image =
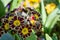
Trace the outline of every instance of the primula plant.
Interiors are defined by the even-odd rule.
[[[9,35],[8,34],[15,40],[60,40],[60,0],[0,0],[0,40],[6,40],[1,37],[4,37],[4,33],[5,34]],[[8,40],[10,40],[10,38],[5,39]]]

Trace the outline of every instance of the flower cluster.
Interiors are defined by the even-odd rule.
[[[29,37],[32,31],[32,29],[35,30],[39,30],[41,27],[40,14],[36,11],[35,10],[28,7],[26,9],[24,8],[20,8],[22,7],[19,8],[15,11],[13,13],[9,13],[4,16],[1,21],[2,21],[2,27],[0,29],[3,29],[6,34],[8,31],[13,30],[11,32],[13,33],[11,34],[17,33],[24,38],[28,37],[28,35]]]

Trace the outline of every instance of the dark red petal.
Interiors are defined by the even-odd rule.
[[[8,29],[11,30],[11,28]]]
[[[9,25],[12,25],[13,23],[13,21],[11,21],[10,20]]]
[[[24,35],[27,37],[28,37],[28,35]]]
[[[24,21],[21,21],[21,23],[24,23]]]
[[[27,10],[23,8],[22,7],[22,12],[23,10],[26,14],[27,12]]]
[[[23,38],[27,37],[25,36],[24,34]]]
[[[5,23],[1,24],[4,25],[5,25]]]
[[[22,26],[22,30],[24,27],[25,26]]]
[[[7,33],[7,31],[4,32]]]
[[[20,33],[18,33],[22,36],[24,34]]]
[[[19,30],[18,33],[21,33],[21,30]]]
[[[26,25],[26,27],[29,27],[29,25]]]
[[[14,28],[17,30],[20,28],[18,27]]]
[[[2,28],[4,28],[4,25],[2,25]]]
[[[1,29],[0,27],[0,31],[3,31],[2,27]]]
[[[1,38],[1,33],[0,36]]]
[[[8,20],[3,21],[6,23],[8,23]]]
[[[36,14],[36,12],[34,11],[32,11],[32,14]]]
[[[28,29],[31,29],[31,27],[28,27]]]
[[[16,17],[15,15],[13,20],[17,20],[17,15]]]
[[[30,36],[30,33],[28,33],[28,36]]]
[[[18,21],[19,20],[22,18],[18,17]]]
[[[20,21],[23,21],[25,19],[21,18],[20,17]]]
[[[32,32],[31,28],[29,31],[30,32]]]
[[[13,28],[16,26],[12,25],[10,26]]]
[[[37,15],[40,16],[40,14]]]
[[[3,32],[0,33],[3,34]]]
[[[19,29],[22,30],[22,28]]]
[[[10,16],[14,16],[14,14],[10,14]]]
[[[32,26],[32,24],[29,25]]]
[[[37,26],[32,26],[35,27]]]

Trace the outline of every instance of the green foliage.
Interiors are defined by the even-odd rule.
[[[54,32],[52,38],[54,40],[58,40],[57,36]]]
[[[45,38],[46,38],[46,40],[59,40],[57,39],[57,35],[54,33],[52,37],[50,36],[50,33],[51,33],[52,29],[55,27],[54,25],[56,24],[57,21],[60,21],[60,4],[57,3],[60,3],[60,0],[41,0],[41,10],[39,10],[37,8],[38,12],[41,11],[42,23],[44,25],[42,27],[44,28],[44,32],[45,32]],[[12,11],[20,6],[20,4],[23,0],[0,0],[0,18],[5,15],[6,12],[5,11],[6,11],[6,7],[9,2],[11,2],[11,7],[10,7],[10,11]],[[45,4],[44,1],[47,1],[47,3],[54,2],[55,3],[58,4],[56,9],[55,8],[53,12],[50,13],[50,15],[47,16],[47,14],[45,9]],[[31,33],[31,36],[27,37],[26,40],[37,40],[37,36],[35,35],[35,31],[34,31]],[[15,40],[23,40],[23,38],[19,36],[18,34],[15,34],[13,35],[11,34],[15,38]],[[0,25],[1,25],[1,22],[0,22]],[[48,33],[46,34],[46,33]],[[11,1],[12,1],[12,2]],[[60,23],[59,24],[60,24]],[[59,25],[60,26],[60,25]]]
[[[5,8],[1,0],[0,1],[0,18],[5,15]]]
[[[5,8],[10,1],[11,3],[11,0],[1,0],[4,6]]]
[[[41,0],[41,10],[42,16],[41,14],[42,19],[42,23],[44,26],[47,18],[47,17],[44,5],[44,0]]]
[[[52,40],[52,38],[47,34],[45,34],[46,40]]]
[[[27,40],[37,40],[37,36],[32,32],[30,36],[25,39]]]
[[[48,17],[46,22],[45,27],[48,28],[49,32],[48,30],[49,34],[56,23],[58,19],[58,15],[57,14],[59,10],[59,8],[56,8]]]
[[[12,11],[20,6],[20,4],[22,0],[12,0],[10,11]]]

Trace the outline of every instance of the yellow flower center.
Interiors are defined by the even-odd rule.
[[[35,25],[35,20],[32,20],[30,21],[32,25]]]
[[[15,20],[13,24],[15,25],[13,26],[19,26],[20,25],[20,21],[19,20]]]
[[[22,31],[23,35],[25,35],[29,33],[28,30],[28,28],[23,28]]]
[[[9,21],[12,20],[13,17],[12,16],[8,18]]]
[[[5,30],[8,30],[9,28],[9,24],[7,22],[4,26]]]
[[[37,14],[34,14],[35,18],[38,19],[39,18]]]

